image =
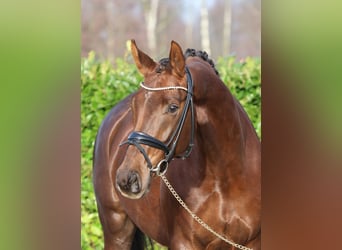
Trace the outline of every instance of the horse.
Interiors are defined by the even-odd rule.
[[[149,56],[138,48],[135,41],[131,39],[131,53],[137,68],[144,78],[138,90],[125,98],[112,109],[103,121],[98,131],[94,148],[93,169],[93,182],[99,216],[103,231],[105,250],[114,249],[145,249],[149,238],[170,249],[261,249],[261,146],[257,135],[245,111],[221,80],[213,62],[208,56],[206,52],[188,49],[184,55],[180,45],[176,41],[171,42],[169,57],[156,62]]]

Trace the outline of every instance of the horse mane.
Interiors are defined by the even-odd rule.
[[[219,74],[215,66],[215,64],[213,60],[209,58],[209,57],[207,53],[208,52],[193,49],[189,48],[185,51],[184,55],[186,60],[189,56],[194,57],[196,56],[199,57],[210,64],[214,71],[215,71],[216,75],[220,75]]]
[[[215,66],[215,64],[213,60],[209,58],[207,52],[189,48],[185,51],[184,56],[186,60],[189,57],[198,57],[207,62],[208,62],[218,76],[219,76],[219,74]],[[169,58],[162,58],[159,62],[159,64],[156,70],[156,73],[161,73],[161,72],[166,70],[169,65]]]

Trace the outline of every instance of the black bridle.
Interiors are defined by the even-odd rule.
[[[127,140],[121,143],[120,146],[127,144],[135,146],[143,155],[151,172],[155,173],[158,175],[164,174],[167,170],[168,164],[173,158],[180,158],[184,159],[188,157],[192,150],[194,143],[194,127],[195,123],[194,119],[193,94],[193,83],[191,75],[189,70],[187,67],[185,68],[187,80],[187,94],[185,104],[182,113],[175,130],[170,138],[167,143],[165,143],[143,132],[135,131],[131,132],[128,137]],[[191,132],[190,137],[189,144],[187,148],[183,154],[175,156],[175,150],[183,127],[186,119],[187,113],[190,108],[191,114]],[[141,144],[156,148],[164,151],[165,158],[160,161],[156,166],[153,166],[145,150]],[[171,89],[174,87],[167,87],[167,89]]]

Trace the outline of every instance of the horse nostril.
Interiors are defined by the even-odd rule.
[[[137,172],[133,171],[130,171],[126,174],[118,175],[117,178],[117,184],[123,192],[130,193],[128,192],[135,193],[139,193],[141,190],[141,186],[139,180],[139,176]]]
[[[133,193],[139,193],[140,191],[140,187],[138,173],[136,172],[130,172],[129,176],[128,177],[128,182],[131,190],[129,190]]]
[[[129,189],[128,182],[126,176],[118,176],[117,179],[117,184],[120,188],[120,189],[124,191],[128,191]]]

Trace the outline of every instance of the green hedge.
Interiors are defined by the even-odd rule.
[[[81,224],[82,228],[81,235],[81,245],[83,250],[88,249],[103,249],[103,242],[101,226],[98,218],[94,193],[92,183],[92,152],[97,131],[102,121],[111,108],[127,95],[138,89],[138,83],[142,81],[142,77],[138,72],[134,64],[130,64],[125,60],[121,58],[117,59],[114,66],[108,61],[100,62],[95,59],[95,55],[92,51],[87,58],[82,58],[81,65],[81,163]],[[216,65],[222,79],[244,107],[248,114],[260,138],[261,135],[261,92],[260,59],[254,58],[247,58],[241,62],[237,62],[233,56],[226,58],[219,58]]]

